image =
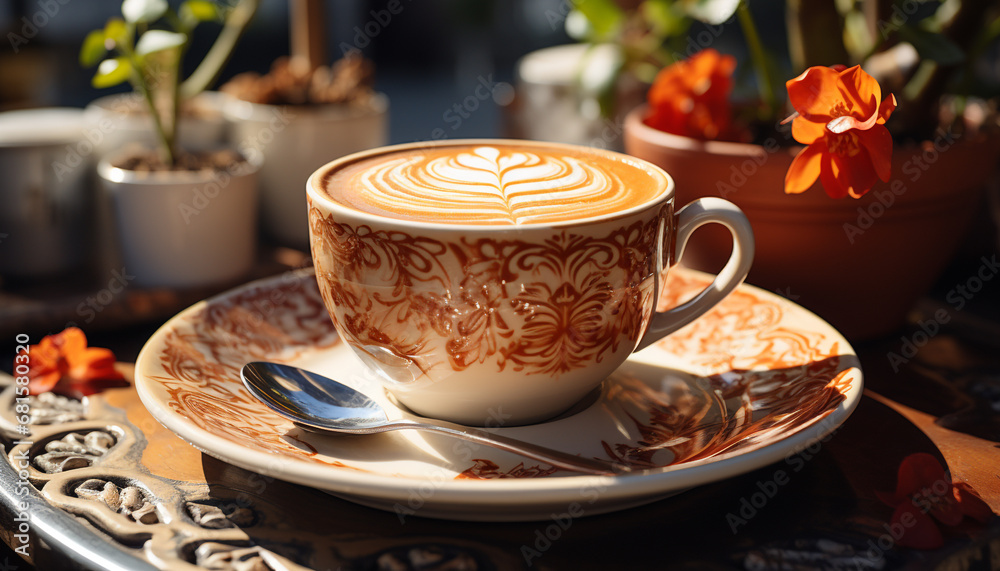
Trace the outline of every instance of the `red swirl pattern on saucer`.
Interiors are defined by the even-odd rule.
[[[558,418],[537,425],[497,429],[507,435],[583,455],[615,459],[641,470],[617,477],[584,476],[563,471],[507,453],[437,436],[408,431],[363,437],[316,434],[302,431],[254,399],[242,386],[238,370],[249,360],[271,360],[303,366],[360,388],[390,409],[390,416],[404,415],[336,335],[311,271],[302,271],[249,284],[191,307],[173,319],[150,339],[137,362],[137,389],[145,405],[159,421],[201,450],[242,467],[326,490],[356,502],[387,510],[407,509],[428,517],[495,520],[545,519],[550,510],[580,499],[582,486],[599,485],[601,494],[586,495],[588,513],[600,513],[650,502],[696,485],[742,473],[781,459],[831,432],[848,417],[860,398],[863,382],[856,355],[841,335],[817,317],[787,300],[745,285],[697,321],[629,359],[595,394]],[[681,268],[672,269],[660,308],[673,306],[700,292],[711,277]],[[410,491],[431,488],[415,510]]]

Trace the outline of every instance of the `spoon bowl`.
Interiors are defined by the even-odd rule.
[[[241,369],[241,376],[244,384],[253,395],[273,410],[303,427],[311,430],[358,434],[370,434],[403,429],[427,430],[494,447],[540,461],[562,469],[598,475],[613,475],[631,471],[627,465],[596,458],[586,458],[507,437],[493,432],[422,417],[389,420],[385,410],[380,404],[361,392],[327,377],[289,365],[269,362],[250,362]]]
[[[325,430],[351,432],[375,431],[389,421],[383,407],[359,391],[328,378],[296,367],[271,362],[253,362],[245,365],[241,373],[244,384],[259,399],[277,412],[300,424]]]

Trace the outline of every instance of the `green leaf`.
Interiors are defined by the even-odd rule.
[[[188,0],[180,6],[179,15],[182,21],[187,25],[193,27],[193,25],[199,22],[216,21],[220,19],[220,13],[215,3],[207,0]]]
[[[137,56],[146,56],[152,53],[158,52],[183,46],[188,40],[187,36],[183,34],[161,30],[150,30],[143,34],[139,39],[136,45],[135,52]]]
[[[168,5],[166,0],[124,0],[122,4],[122,13],[126,21],[130,23],[150,23],[156,21],[166,13]]]
[[[83,42],[79,56],[79,60],[82,66],[87,67],[92,67],[101,61],[107,53],[105,45],[105,32],[102,30],[96,30],[90,32],[86,37]]]
[[[735,13],[740,4],[740,0],[686,0],[680,3],[686,13],[691,17],[711,25],[719,25],[729,20]]]
[[[121,57],[106,59],[101,62],[95,75],[92,80],[92,85],[96,88],[105,88],[114,86],[123,83],[129,79],[132,71],[132,67],[127,58]]]
[[[119,18],[112,18],[107,23],[104,29],[104,35],[106,40],[111,40],[116,46],[125,46],[129,44],[129,40],[130,34],[128,26],[125,21]]]
[[[616,34],[625,18],[624,11],[612,0],[573,0],[573,8],[586,18],[590,25],[594,39],[601,40],[611,38]]]
[[[947,38],[940,34],[928,31],[922,28],[905,25],[898,29],[899,38],[909,43],[916,49],[921,58],[934,61],[943,65],[954,65],[964,61],[965,56],[961,49]]]

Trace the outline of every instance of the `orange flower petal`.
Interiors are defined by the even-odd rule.
[[[85,334],[79,328],[71,327],[55,335],[52,340],[53,343],[63,355],[72,355],[86,350],[87,346],[87,342]]]
[[[820,175],[822,154],[822,143],[808,146],[797,155],[790,166],[785,178],[785,194],[795,194],[803,192],[813,185]]]
[[[858,131],[857,135],[860,142],[867,151],[873,167],[879,179],[887,183],[891,175],[892,149],[893,143],[891,135],[883,125],[876,125],[868,130]]]
[[[831,112],[841,100],[841,94],[838,85],[840,81],[840,74],[834,70],[824,67],[811,67],[796,78],[786,82],[786,88],[789,96],[789,100],[797,112],[805,118],[814,122],[825,124],[832,120]]]
[[[877,113],[881,97],[881,88],[877,81],[870,75],[862,70],[860,66],[855,66],[839,73],[840,79],[839,90],[843,96],[852,116],[860,120],[866,120]]]
[[[944,545],[943,537],[940,531],[929,516],[910,502],[903,502],[896,509],[892,516],[891,523],[897,525],[890,525],[891,529],[901,530],[899,537],[894,537],[898,546],[920,549],[937,549]]]
[[[794,119],[792,123],[792,134],[794,139],[798,142],[805,145],[809,145],[813,143],[818,139],[824,136],[826,128],[824,124],[811,121],[803,117],[799,116]]]
[[[32,369],[53,369],[58,368],[61,354],[59,350],[52,341],[46,336],[38,345],[32,346],[29,355]]]
[[[732,73],[736,66],[735,58],[723,55],[712,49],[706,49],[692,56],[689,60],[681,61],[666,67],[659,72],[647,95],[650,111],[644,123],[657,129],[674,134],[702,139],[715,139],[727,134],[731,120],[729,97],[732,90]]]
[[[953,526],[961,522],[963,515],[957,502],[953,501],[953,493],[951,481],[941,464],[934,456],[926,453],[916,453],[906,457],[901,463],[898,471],[896,496],[902,498],[912,498],[904,504],[913,505],[946,525]]]
[[[832,120],[825,126],[828,131],[837,134],[841,134],[851,130],[867,130],[875,126],[878,119],[878,115],[877,110],[864,120],[860,120],[850,115],[846,115],[838,117]]]
[[[821,155],[820,179],[825,192],[832,198],[838,199],[846,197],[849,191],[846,185],[842,184],[839,178],[838,166],[834,161],[835,155],[824,152]]]
[[[30,377],[28,388],[29,393],[35,395],[50,391],[56,387],[62,376],[59,371],[52,371]]]
[[[833,161],[837,167],[839,180],[850,196],[854,198],[859,198],[868,192],[876,182],[877,174],[871,160],[866,151],[862,151],[853,157],[834,154]]]
[[[921,452],[912,454],[904,458],[899,467],[897,475],[897,485],[896,496],[909,496],[932,484],[937,481],[946,481],[946,472],[937,458],[930,454]]]
[[[859,198],[868,192],[874,184],[877,176],[865,152],[861,152],[853,158],[837,154],[823,153],[823,160],[821,164],[820,178],[823,184],[824,189],[831,198],[843,198],[849,195],[854,198]]]
[[[896,109],[897,103],[895,96],[891,93],[880,103],[878,117],[878,124],[884,124],[889,118],[894,110]]]
[[[108,349],[92,347],[88,349],[86,338],[83,332],[77,328],[68,328],[58,334],[47,336],[30,348],[29,393],[36,394],[51,391],[70,391],[91,394],[102,387],[120,385],[124,380],[123,374],[114,368],[115,360],[114,354]]]

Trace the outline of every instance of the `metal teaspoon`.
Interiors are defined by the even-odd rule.
[[[405,429],[425,430],[444,434],[511,452],[567,470],[596,475],[612,475],[630,472],[629,466],[604,460],[578,456],[474,428],[434,419],[422,418],[418,421],[409,419],[389,420],[382,406],[361,392],[324,376],[288,365],[268,362],[250,362],[243,367],[241,373],[242,380],[251,393],[273,410],[305,428],[323,431],[357,434],[370,434]]]

